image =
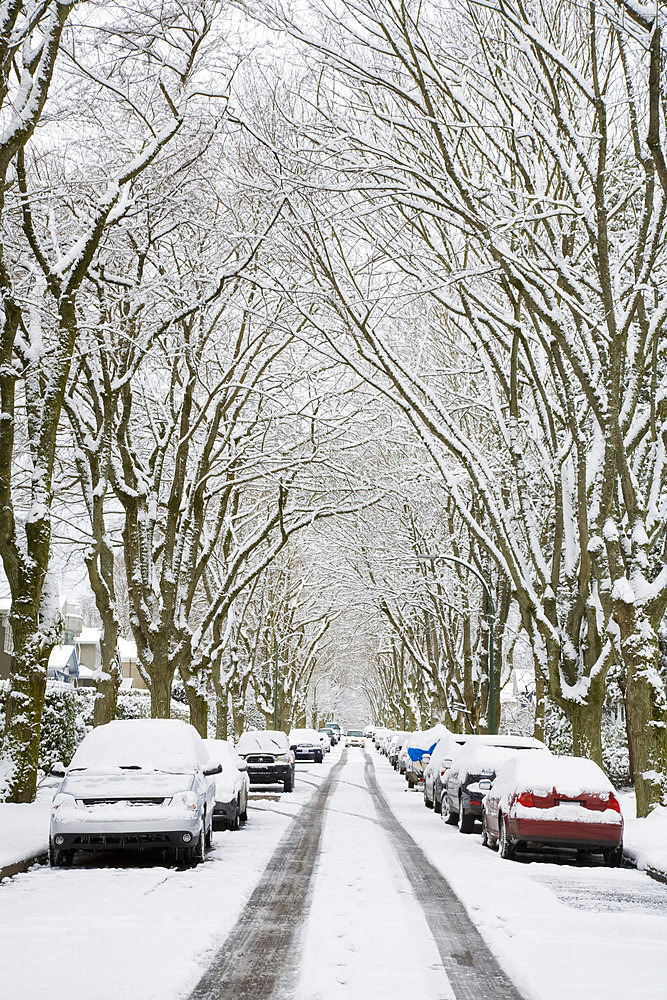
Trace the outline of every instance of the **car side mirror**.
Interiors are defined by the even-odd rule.
[[[291,751],[296,751],[297,747],[296,745],[291,745],[290,748]]]
[[[452,762],[452,758],[451,757],[447,757],[443,760],[442,767],[444,769],[449,769],[451,766]]]
[[[424,765],[428,764],[431,758],[430,754],[426,753],[422,755],[422,761]]]
[[[241,772],[247,772],[248,768],[247,764],[244,760],[237,765],[237,769]]]
[[[64,764],[60,761],[56,761],[51,767],[50,772],[49,772],[51,776],[61,778],[65,776],[66,770]]]
[[[221,764],[216,764],[218,765],[213,765],[209,767],[204,770],[204,776],[210,776],[221,773],[223,769]]]

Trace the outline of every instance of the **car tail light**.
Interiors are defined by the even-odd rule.
[[[533,796],[531,792],[522,792],[518,797],[517,802],[521,805],[527,807],[534,807],[534,801]]]
[[[606,808],[618,812],[620,815],[621,811],[620,803],[614,795],[610,793],[608,801],[606,804]]]

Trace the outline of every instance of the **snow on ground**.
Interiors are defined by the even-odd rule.
[[[48,850],[48,836],[50,804],[53,796],[54,787],[43,787],[38,790],[37,800],[30,804],[18,804],[0,803],[0,869],[34,856],[44,853]]]
[[[350,750],[348,763],[327,802],[325,823],[314,883],[312,905],[303,942],[303,963],[295,1000],[384,1000],[415,998],[422,1000],[453,1000],[454,996],[420,906],[415,900],[395,853],[377,820],[374,806],[364,781],[365,758],[360,750]]]
[[[420,790],[407,791],[404,778],[395,773],[386,759],[373,754],[377,777],[395,815],[456,891],[498,959],[527,1000],[624,1000],[629,996],[663,1000],[667,978],[667,889],[638,871],[537,862],[503,861],[496,852],[482,848],[479,834],[463,835],[424,807]],[[397,993],[386,995],[385,1000],[399,999]]]
[[[284,795],[268,788],[264,798],[252,789],[247,822],[239,831],[214,833],[214,847],[203,866],[183,871],[130,858],[122,867],[103,867],[101,858],[75,864],[72,869],[50,869],[45,865],[1,883],[2,933],[0,937],[0,963],[3,997],[36,1000],[167,1000],[188,996],[237,918],[289,823],[319,786],[339,754],[330,753],[324,765],[298,765],[294,793]]]
[[[635,792],[626,792],[619,796],[625,821],[624,838],[624,848],[626,853],[633,858],[639,869],[653,868],[667,873],[667,807],[655,807],[646,818],[636,819]]]

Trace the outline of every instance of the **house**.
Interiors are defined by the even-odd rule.
[[[121,661],[123,678],[132,680],[132,686],[137,689],[143,690],[147,690],[147,686],[139,670],[136,644],[133,640],[119,639],[118,644],[118,649]]]
[[[51,652],[48,663],[47,677],[49,678],[76,685],[79,678],[79,664],[77,656],[76,648],[74,644],[59,644],[54,647]]]

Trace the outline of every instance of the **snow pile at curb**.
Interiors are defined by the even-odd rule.
[[[651,869],[667,875],[667,806],[655,806],[647,818],[635,819],[634,795],[628,795],[623,801],[623,809],[625,817],[624,852],[635,860],[638,869]]]

